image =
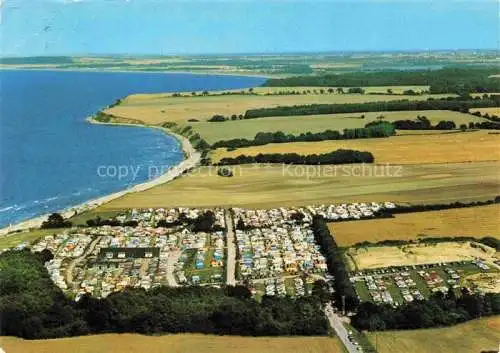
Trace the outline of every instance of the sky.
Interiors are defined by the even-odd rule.
[[[5,56],[123,54],[130,55],[152,55],[311,52],[360,51],[390,51],[458,49],[496,49],[499,44],[499,0],[319,0],[300,1],[282,0],[213,0],[0,0],[1,7],[0,38],[0,55]]]

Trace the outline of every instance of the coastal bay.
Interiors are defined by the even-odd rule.
[[[84,119],[126,95],[138,92],[172,92],[181,89],[230,89],[247,87],[263,81],[259,78],[178,74],[85,72],[37,71],[9,70],[0,72],[3,93],[0,107],[1,125],[0,131],[2,143],[1,176],[0,226],[3,227],[56,211],[64,210],[71,214],[88,204],[88,200],[99,203],[114,195],[149,181],[151,170],[162,170],[183,163],[183,153],[181,144],[177,138],[160,130],[126,126],[107,126],[90,124]],[[99,173],[99,166],[103,172],[109,167],[110,172],[124,166],[129,169],[128,176]],[[39,223],[40,218],[29,221]],[[165,180],[163,176],[154,183]]]

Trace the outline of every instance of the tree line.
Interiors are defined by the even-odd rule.
[[[447,242],[465,242],[467,241],[480,243],[488,246],[500,252],[500,240],[492,237],[485,237],[478,239],[473,237],[465,236],[458,236],[454,237],[448,236],[450,237],[427,237],[419,239],[415,241],[411,241],[402,239],[391,239],[374,242],[365,241],[352,245],[352,247],[367,247],[374,246],[372,247],[387,246],[399,246],[406,245],[413,242],[416,242],[424,244],[433,244]]]
[[[330,87],[358,87],[381,86],[416,85],[423,85],[430,86],[429,93],[453,93],[474,92],[478,93],[489,92],[498,92],[499,88],[499,79],[489,77],[498,73],[497,68],[493,67],[487,68],[446,68],[435,70],[397,71],[363,72],[357,72],[338,74],[332,74],[316,76],[299,76],[284,78],[268,79],[263,86],[276,87],[311,86]]]
[[[373,122],[366,124],[364,128],[348,129],[344,129],[342,134],[340,131],[326,130],[322,132],[314,133],[309,132],[296,135],[290,134],[286,134],[281,131],[273,132],[260,132],[256,134],[253,140],[241,138],[228,140],[222,140],[214,143],[211,148],[219,148],[223,147],[233,149],[252,146],[258,146],[273,143],[304,142],[312,142],[328,140],[334,140],[383,137],[388,137],[395,134],[394,126],[389,122],[379,121],[381,122]]]
[[[230,157],[222,158],[216,165],[234,165],[241,164],[264,163],[298,164],[316,165],[333,164],[364,163],[374,163],[374,158],[373,153],[361,151],[340,149],[329,153],[305,155],[301,155],[296,153],[284,153],[264,154],[260,153],[256,156],[240,155],[234,158]]]
[[[356,314],[352,319],[351,322],[357,329],[375,331],[414,329],[444,326],[449,326],[480,317],[496,315],[500,314],[500,294],[494,293],[487,293],[483,295],[472,293],[463,288],[460,295],[456,295],[454,291],[450,290],[447,294],[437,293],[430,296],[427,300],[411,302],[398,307],[394,307],[387,304],[377,305],[370,302],[365,302],[360,305]]]
[[[314,216],[312,223],[312,228],[316,242],[320,245],[320,250],[326,260],[329,273],[334,276],[334,287],[335,291],[333,297],[335,301],[334,304],[338,309],[343,310],[343,302],[345,305],[345,309],[349,311],[354,311],[359,305],[359,300],[354,287],[350,280],[349,273],[344,261],[343,260],[342,250],[338,246],[330,233],[327,223],[321,216]]]
[[[158,221],[155,225],[156,228],[169,228],[184,225],[194,232],[211,232],[223,230],[225,229],[216,224],[216,218],[214,212],[211,210],[207,210],[196,218],[188,218],[185,213],[180,213],[179,217],[175,221],[169,222],[164,219]],[[102,219],[99,215],[97,217],[87,220],[85,224],[89,227],[110,226],[138,227],[138,221],[134,220],[120,221],[115,218]]]
[[[493,122],[500,122],[500,117],[496,116],[498,115],[486,113],[482,114],[480,111],[476,111],[476,112],[469,113],[471,114],[480,117],[482,117]]]
[[[458,111],[468,113],[470,108],[476,108],[495,107],[500,105],[500,96],[492,95],[483,98],[477,97],[474,99],[467,97],[462,97],[454,98],[452,97],[437,99],[430,98],[424,101],[414,101],[404,100],[357,103],[331,104],[317,104],[286,106],[282,106],[265,108],[250,109],[245,112],[244,119],[284,116],[315,115],[345,113],[373,112],[392,111],[407,111],[430,110],[447,110]]]
[[[391,216],[394,214],[413,213],[414,212],[433,211],[450,209],[471,207],[478,206],[484,206],[493,204],[500,203],[500,196],[497,196],[493,199],[481,201],[465,202],[459,202],[436,204],[427,204],[403,205],[399,205],[393,209],[385,209],[384,212],[390,214]]]
[[[295,335],[326,335],[328,331],[328,324],[321,307],[321,299],[313,293],[312,297],[296,298],[263,297],[261,304],[253,299],[247,287],[226,287],[222,289],[203,287],[159,287],[148,291],[130,288],[118,293],[113,293],[104,299],[100,299],[84,296],[76,303],[66,296],[51,280],[44,266],[42,257],[27,250],[21,251],[7,251],[0,255],[0,325],[2,335],[15,336],[31,339],[41,339],[103,333],[116,333],[133,332],[148,334],[189,332],[254,336]]]
[[[443,120],[439,122],[434,127],[428,118],[424,116],[417,116],[416,120],[408,120],[410,119],[393,121],[392,123],[395,129],[404,130],[452,130],[456,129],[456,124],[452,121],[447,121]]]

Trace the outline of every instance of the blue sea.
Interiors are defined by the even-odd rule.
[[[87,117],[118,99],[133,93],[148,93],[245,88],[260,85],[264,78],[249,77],[179,74],[57,71],[10,70],[0,70],[0,227],[36,216],[66,208],[103,195],[109,194],[148,180],[151,170],[180,162],[183,157],[178,141],[158,130],[132,127],[94,125],[84,121]]]

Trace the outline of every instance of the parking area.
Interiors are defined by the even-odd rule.
[[[450,289],[455,291],[457,295],[461,287],[466,286],[465,279],[472,275],[482,273],[495,273],[499,271],[495,268],[491,267],[478,260],[474,261],[460,261],[449,263],[443,263],[412,266],[406,266],[399,268],[382,268],[374,270],[354,273],[351,278],[357,293],[361,301],[370,301],[378,304],[383,303],[389,304],[397,306],[416,300],[422,300],[427,298],[432,294],[438,292],[447,293]]]

